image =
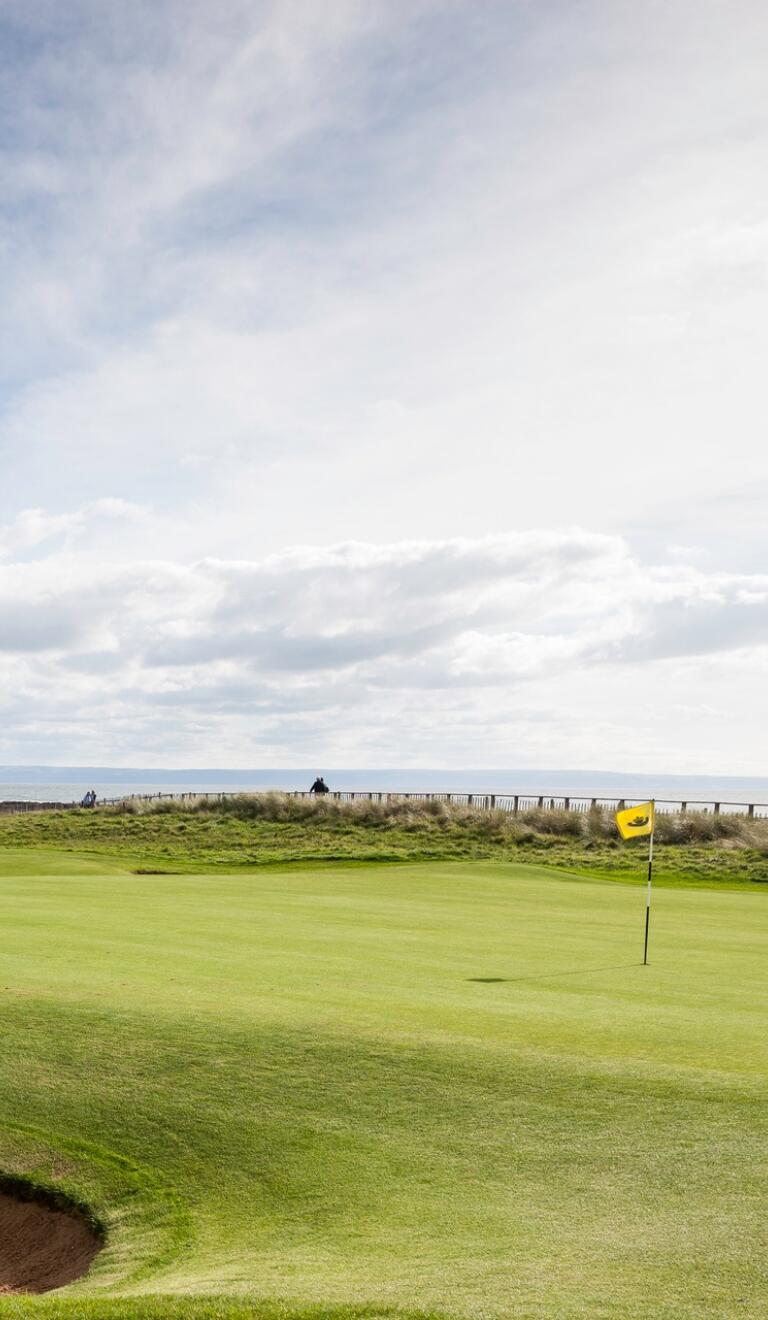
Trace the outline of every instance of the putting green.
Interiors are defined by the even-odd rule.
[[[0,1300],[0,1315],[294,1315],[293,1308],[262,1308],[257,1298],[285,1299],[317,1316],[382,1315],[394,1307],[460,1317],[721,1319],[768,1314],[768,1116],[766,991],[767,895],[669,889],[655,894],[649,968],[641,967],[644,894],[638,887],[578,880],[538,868],[493,863],[303,868],[208,876],[137,876],[84,859],[18,852],[0,857],[0,1167],[86,1199],[109,1228],[109,1241],[88,1277],[47,1301]],[[219,1297],[195,1310],[191,1295]],[[136,1299],[109,1309],[110,1294]],[[176,1306],[154,1295],[185,1295]],[[241,1310],[227,1299],[253,1299]]]

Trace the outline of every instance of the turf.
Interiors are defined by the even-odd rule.
[[[109,1242],[90,1277],[48,1300],[0,1299],[0,1316],[302,1320],[370,1320],[390,1314],[571,1320],[578,1318],[697,1320],[768,1314],[766,1259],[768,1112],[765,958],[768,948],[766,894],[669,888],[655,895],[650,967],[641,967],[643,900],[639,890],[506,861],[268,869],[233,874],[145,876],[74,853],[0,852],[0,1031],[0,1168],[87,1201],[108,1228]]]
[[[517,823],[500,813],[455,811],[441,817],[419,814],[368,819],[354,811],[289,820],[241,817],[230,811],[197,812],[168,806],[167,810],[142,814],[119,811],[52,811],[0,817],[0,853],[6,857],[15,849],[21,865],[33,849],[37,857],[35,868],[62,866],[65,855],[91,860],[94,870],[124,868],[140,871],[196,873],[289,863],[346,862],[402,862],[486,859],[535,863],[629,883],[643,883],[646,840],[621,844],[609,819],[609,837],[575,837],[570,831],[585,821],[574,813],[534,813],[543,829],[524,828],[519,839],[509,832]],[[759,847],[729,837],[678,844],[656,839],[655,877],[657,885],[690,885],[742,889],[768,884],[768,837],[764,836]],[[548,832],[553,825],[565,833]]]

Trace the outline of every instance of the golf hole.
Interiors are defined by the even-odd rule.
[[[59,1193],[38,1188],[19,1179],[0,1176],[0,1295],[45,1293],[72,1283],[86,1273],[103,1245],[103,1234],[91,1220],[86,1210]]]

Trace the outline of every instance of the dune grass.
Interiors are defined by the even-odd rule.
[[[384,862],[489,859],[532,862],[628,882],[641,882],[644,875],[645,840],[619,841],[611,813],[597,810],[589,813],[535,810],[514,817],[506,813],[417,800],[386,803],[296,799],[280,794],[228,797],[219,802],[132,804],[125,808],[55,811],[0,818],[0,855],[35,848],[39,867],[45,867],[49,856],[87,857],[104,868],[127,866],[136,871],[206,872],[285,863]],[[690,884],[737,888],[768,884],[768,820],[693,814],[658,817],[655,871],[658,884]]]
[[[232,874],[142,876],[67,854],[60,858],[0,851],[0,921],[3,934],[0,986],[0,1169],[64,1191],[91,1205],[110,1235],[90,1277],[49,1299],[0,1299],[0,1316],[304,1320],[363,1320],[392,1314],[523,1319],[694,1320],[765,1312],[768,1113],[765,965],[768,919],[765,894],[669,889],[656,894],[649,968],[641,967],[643,897],[635,889],[508,862],[266,868]]]

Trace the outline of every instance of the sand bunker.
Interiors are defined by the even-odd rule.
[[[18,1190],[12,1192],[0,1190],[0,1294],[17,1293],[43,1293],[70,1283],[85,1273],[104,1243],[79,1210],[54,1207],[45,1196],[30,1189]]]

